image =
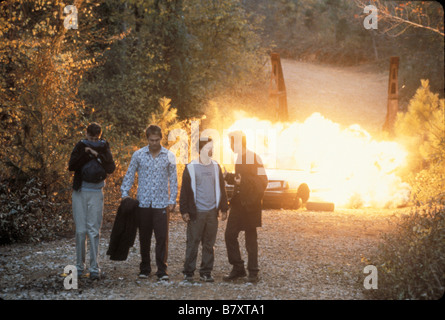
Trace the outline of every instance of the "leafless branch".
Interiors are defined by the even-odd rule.
[[[438,29],[430,27],[431,26],[424,25],[402,18],[393,15],[387,12],[384,11],[378,12],[383,15],[385,17],[391,20],[400,22],[401,23],[420,28],[428,29],[429,30],[439,34],[443,37],[445,36],[444,32],[442,32]]]
[[[376,0],[370,3],[378,9],[378,16],[380,20],[385,20],[389,22],[394,24],[384,31],[386,32],[392,30],[401,25],[406,25],[403,31],[399,32],[395,35],[390,35],[395,37],[401,34],[409,27],[413,27],[425,29],[431,31],[440,35],[443,37],[445,36],[443,29],[443,25],[439,24],[435,27],[431,27],[431,17],[427,14],[421,12],[417,12],[416,16],[410,19],[410,11],[408,7],[408,4],[400,3],[397,4],[396,8],[402,12],[401,16],[399,16],[395,13],[391,12],[388,5],[389,1],[384,3],[380,0]],[[367,3],[363,0],[354,0],[358,7],[365,8],[369,3]],[[426,21],[422,23],[422,16]],[[443,12],[442,14],[441,21],[443,21]],[[417,17],[417,22],[413,21]]]

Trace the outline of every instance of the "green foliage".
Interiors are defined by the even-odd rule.
[[[432,199],[445,198],[445,110],[444,99],[440,99],[438,95],[430,91],[429,81],[423,79],[415,95],[409,103],[407,112],[398,114],[395,126],[395,131],[397,136],[410,152],[409,162],[407,167],[409,170],[403,174],[409,181],[412,187],[414,201],[425,204]]]
[[[238,0],[210,1],[190,0],[185,2],[184,10],[185,22],[190,39],[190,55],[192,70],[190,77],[191,86],[195,92],[203,92],[206,98],[211,98],[219,94],[229,91],[238,91],[244,86],[248,86],[264,80],[262,66],[267,58],[264,51],[260,46],[259,27],[259,18],[247,12]]]
[[[378,274],[378,289],[366,291],[372,298],[381,299],[438,299],[442,297],[445,291],[445,209],[443,202],[432,206],[414,208],[409,214],[402,214],[394,225],[392,232],[384,235],[383,240],[374,257],[366,263],[377,266]]]
[[[342,65],[352,65],[372,59],[374,54],[372,47],[372,34],[363,28],[363,19],[357,6],[352,1],[329,1],[321,0],[299,1],[291,0],[269,1],[259,1],[249,0],[246,5],[253,11],[265,16],[262,27],[263,31],[263,46],[276,48],[285,57],[324,62]]]
[[[129,133],[136,136],[146,125],[145,121],[156,108],[159,99],[168,79],[169,65],[165,58],[163,40],[163,33],[168,26],[163,26],[163,22],[168,22],[163,10],[157,6],[158,1],[148,1],[142,2],[114,0],[110,0],[106,2],[106,9],[103,13],[103,18],[107,20],[109,36],[116,40],[106,48],[105,53],[99,61],[100,65],[87,74],[79,90],[80,97],[85,100],[90,109],[95,111],[90,114],[92,120],[111,122],[120,133]]]
[[[144,121],[159,108],[158,101],[163,97],[169,97],[180,118],[199,116],[205,108],[208,99],[228,90],[238,90],[240,86],[250,85],[259,79],[264,80],[262,66],[265,56],[260,47],[255,25],[248,21],[248,16],[238,0],[210,1],[194,0],[125,1],[121,0],[108,0],[106,4],[108,21],[111,32],[121,34],[104,55],[100,66],[92,71],[85,77],[79,92],[89,108],[95,108],[94,118],[110,121],[123,133],[138,135],[138,130],[146,125]]]

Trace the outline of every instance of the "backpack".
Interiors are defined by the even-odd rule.
[[[81,174],[82,180],[87,182],[94,183],[98,183],[104,180],[106,180],[105,179],[107,175],[105,170],[99,161],[101,159],[93,158],[83,166],[81,170]]]

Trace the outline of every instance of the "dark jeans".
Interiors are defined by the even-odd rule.
[[[154,232],[156,242],[155,249],[155,254],[157,269],[156,275],[159,276],[167,275],[168,240],[168,231],[169,215],[166,209],[146,208],[138,208],[138,224],[141,254],[140,272],[148,274],[151,272],[151,263],[150,258],[151,240],[153,232]]]
[[[244,262],[241,257],[241,254],[238,239],[239,234],[242,230],[237,222],[239,222],[235,219],[230,219],[230,215],[229,217],[225,232],[225,239],[229,263],[232,264],[235,270],[244,270]],[[247,228],[244,230],[245,234],[245,242],[248,259],[247,267],[249,274],[253,275],[257,275],[259,270],[258,263],[258,253],[257,230],[255,226],[251,228]]]
[[[187,275],[193,275],[196,268],[197,255],[200,243],[202,244],[202,250],[200,271],[200,275],[209,275],[213,269],[214,261],[214,244],[215,244],[218,227],[217,209],[214,210],[197,212],[196,219],[188,222],[187,227],[187,238],[186,255],[183,273]]]

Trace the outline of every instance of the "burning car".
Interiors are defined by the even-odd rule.
[[[295,200],[289,193],[296,194],[301,183],[306,183],[310,188],[310,199],[305,206],[307,210],[332,211],[335,203],[335,207],[350,208],[368,207],[379,208],[393,208],[408,203],[411,187],[397,173],[406,166],[408,154],[403,146],[394,141],[376,140],[365,130],[356,124],[345,127],[326,118],[315,112],[303,122],[273,123],[269,121],[237,115],[237,120],[229,127],[228,132],[240,130],[246,133],[247,147],[261,156],[265,168],[274,168],[267,173],[271,183],[264,197],[265,207],[271,198],[287,199],[284,203]],[[228,186],[229,194],[232,187]],[[229,144],[227,148],[231,152]]]
[[[311,174],[306,173],[302,170],[265,169],[269,181],[263,197],[263,206],[266,208],[298,209],[303,207],[311,211],[334,211],[335,203],[323,201],[320,195],[324,190],[319,188],[312,190],[310,189],[308,183],[302,181],[311,181]],[[233,196],[234,186],[226,183],[226,191],[229,199]],[[315,194],[314,201],[309,201],[311,194]]]
[[[300,183],[295,187],[295,183],[289,183],[289,180],[279,175],[280,171],[268,169],[266,171],[269,181],[263,197],[263,204],[265,207],[278,208],[298,209],[306,204],[310,196],[310,191],[309,186],[305,183]],[[229,199],[232,197],[234,189],[234,185],[226,184],[226,191]]]

